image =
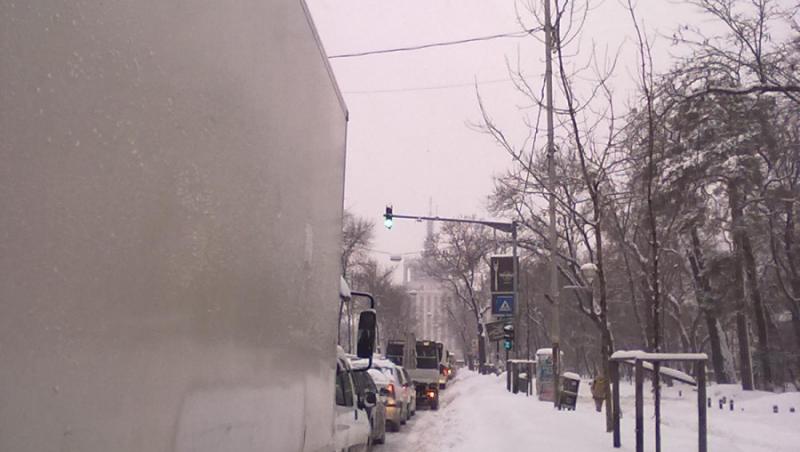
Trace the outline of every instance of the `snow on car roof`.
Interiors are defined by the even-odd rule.
[[[390,380],[382,372],[377,369],[372,368],[367,371],[372,378],[373,382],[377,385],[386,385],[390,383]]]

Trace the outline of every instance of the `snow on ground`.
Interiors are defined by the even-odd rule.
[[[523,394],[509,394],[505,388],[505,376],[481,375],[463,369],[443,393],[439,411],[418,410],[416,416],[398,433],[388,433],[385,446],[376,446],[376,452],[492,452],[539,451],[558,452],[635,451],[634,412],[634,389],[630,383],[622,383],[621,400],[623,409],[621,449],[613,449],[611,434],[605,433],[605,414],[595,412],[587,381],[581,381],[580,394],[576,411],[556,411],[551,403],[538,401],[535,396],[527,397]],[[709,452],[800,452],[800,393],[774,394],[754,391],[745,393],[732,384],[708,387],[708,395],[714,400],[709,412]],[[691,386],[677,384],[672,387],[664,387],[662,400],[662,451],[667,452],[688,452],[697,450],[697,394]],[[646,388],[645,401],[645,450],[654,450],[653,437],[652,398]],[[717,400],[722,397],[734,398],[735,411],[719,410]],[[772,414],[774,404],[779,405],[779,414]],[[791,406],[795,407],[796,413],[788,412]]]

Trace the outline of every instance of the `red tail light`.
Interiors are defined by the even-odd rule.
[[[394,397],[395,393],[395,389],[393,383],[392,385],[391,383],[387,385],[387,389],[391,397]]]

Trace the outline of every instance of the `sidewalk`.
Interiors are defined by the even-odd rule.
[[[520,452],[527,451],[560,452],[634,451],[633,388],[624,384],[621,392],[624,417],[622,421],[622,449],[613,449],[611,435],[606,433],[604,414],[595,412],[588,389],[587,382],[583,380],[576,411],[556,411],[552,404],[519,394],[509,394],[505,388],[505,376],[481,375],[464,370],[443,394],[442,405],[439,411],[421,411],[402,433],[389,436],[383,450],[387,452],[413,451],[426,452]],[[794,393],[777,395],[751,392],[737,395],[745,411],[720,411],[715,408],[709,410],[709,450],[732,452],[787,452],[800,450],[800,413],[788,414],[788,406],[793,404],[800,410],[800,394]],[[697,449],[696,393],[688,386],[665,387],[663,399],[662,452],[690,452]],[[653,419],[648,394],[645,400],[645,438],[646,450],[653,450]],[[779,415],[772,414],[770,405],[779,399],[785,408]],[[734,393],[736,388],[711,386],[709,396],[726,391]]]

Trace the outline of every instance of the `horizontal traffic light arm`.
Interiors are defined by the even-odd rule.
[[[434,216],[417,216],[397,214],[392,214],[392,219],[408,219],[420,221],[426,220],[433,221],[453,222],[460,223],[478,224],[487,226],[504,232],[511,233],[516,229],[517,223],[515,222],[501,222],[481,220],[475,220]]]

